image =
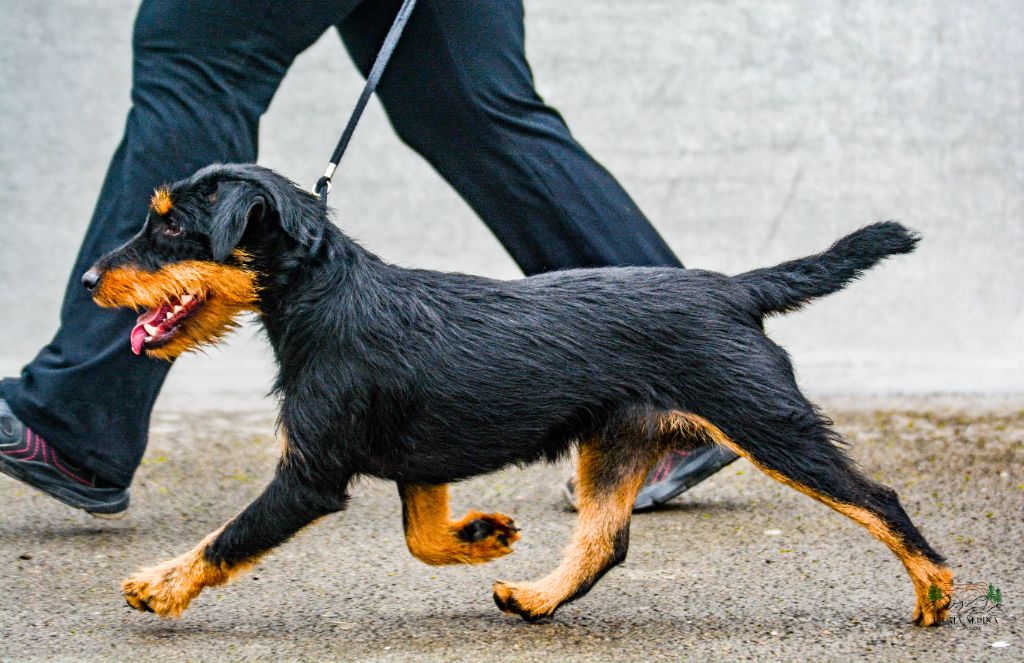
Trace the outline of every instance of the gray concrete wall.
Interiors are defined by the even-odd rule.
[[[621,180],[688,265],[735,272],[821,249],[843,233],[874,220],[894,217],[925,233],[920,253],[885,264],[848,290],[770,325],[772,335],[792,352],[802,382],[813,392],[1024,391],[1024,59],[1024,4],[1018,0],[913,2],[606,0],[527,0],[528,49],[540,91],[566,117],[576,136]],[[8,375],[31,357],[55,329],[62,287],[129,106],[130,34],[135,2],[2,0],[0,22],[0,354],[0,368]],[[357,133],[332,200],[344,229],[397,263],[513,278],[518,270],[472,213],[423,161],[398,141],[374,101]],[[333,34],[328,34],[296,62],[263,122],[261,162],[307,184],[317,177],[362,84]],[[167,399],[226,389],[251,399],[268,385],[270,358],[263,341],[249,331],[209,357],[186,357],[172,374]]]

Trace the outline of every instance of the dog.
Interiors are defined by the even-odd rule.
[[[338,230],[317,198],[272,171],[253,165],[216,164],[155,193],[143,229],[123,246],[102,257],[82,278],[99,306],[144,309],[128,338],[134,352],[167,359],[222,338],[243,311],[256,312],[276,356],[281,455],[273,480],[255,501],[190,551],[128,577],[121,589],[131,608],[177,617],[205,587],[223,584],[316,519],[345,508],[348,486],[356,475],[371,475],[398,483],[406,541],[411,554],[429,564],[484,563],[509,553],[520,534],[505,514],[472,512],[455,521],[449,515],[447,484],[514,465],[553,460],[577,450],[578,524],[557,569],[535,582],[496,582],[492,597],[502,611],[533,621],[552,616],[559,607],[582,596],[627,554],[631,508],[650,466],[667,451],[717,443],[730,449],[770,476],[864,525],[902,561],[915,589],[914,624],[938,625],[947,615],[953,574],[912,523],[892,489],[865,477],[848,457],[831,422],[799,392],[787,353],[764,334],[763,318],[799,309],[812,299],[838,291],[883,258],[912,251],[920,237],[893,221],[869,225],[841,239],[823,253],[732,276],[697,269],[653,268],[574,269],[510,281],[391,266]]]

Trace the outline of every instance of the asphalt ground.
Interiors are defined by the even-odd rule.
[[[383,481],[361,480],[348,510],[320,521],[229,586],[205,591],[179,621],[168,621],[127,609],[118,593],[119,580],[135,569],[185,551],[255,497],[271,473],[276,455],[271,412],[223,412],[165,408],[156,414],[149,451],[136,479],[130,516],[118,522],[101,521],[67,508],[7,478],[0,479],[0,660],[290,660],[471,661],[802,660],[1023,660],[1024,651],[1024,398],[999,400],[917,399],[911,403],[833,399],[825,404],[866,472],[898,489],[905,508],[935,547],[948,556],[959,581],[998,586],[1003,601],[994,621],[963,628],[918,629],[909,624],[914,594],[900,563],[880,543],[845,518],[766,477],[741,460],[659,511],[634,517],[628,559],[581,600],[562,608],[551,622],[531,625],[497,611],[489,594],[492,580],[529,580],[553,569],[575,522],[558,495],[568,467],[538,465],[468,481],[453,488],[453,509],[476,508],[511,514],[524,531],[514,555],[482,567],[435,568],[419,564],[404,548],[396,489]]]

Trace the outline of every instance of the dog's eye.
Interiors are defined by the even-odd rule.
[[[167,220],[164,230],[164,234],[168,236],[175,237],[181,235],[182,231],[181,225],[172,220]]]

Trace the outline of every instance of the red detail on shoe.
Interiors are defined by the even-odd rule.
[[[690,453],[683,451],[673,450],[666,454],[659,463],[656,468],[653,476],[649,484],[657,483],[666,480],[677,460],[681,461],[687,457]]]
[[[52,467],[69,479],[85,486],[94,487],[93,483],[84,479],[66,466],[62,464],[58,452],[54,449],[40,436],[26,426],[25,431],[26,444],[23,448],[1,452],[19,461],[26,462],[32,461],[41,462]],[[36,460],[40,455],[42,460]]]
[[[655,471],[652,483],[658,483],[664,479],[671,467],[671,464],[666,455],[659,463]]]
[[[0,452],[6,455],[12,455],[27,452],[31,446],[29,432],[26,428],[26,440],[25,447],[4,452]]]
[[[30,429],[26,428],[26,445],[24,448],[10,452],[7,454],[19,460],[26,461],[30,461],[34,459],[38,453],[38,445],[36,442],[36,438]],[[30,454],[29,456],[25,457],[19,454]]]
[[[60,461],[53,450],[51,448],[51,454],[53,454],[53,466],[64,475],[82,485],[93,487],[95,487],[93,483],[82,478],[69,469],[62,465]]]

